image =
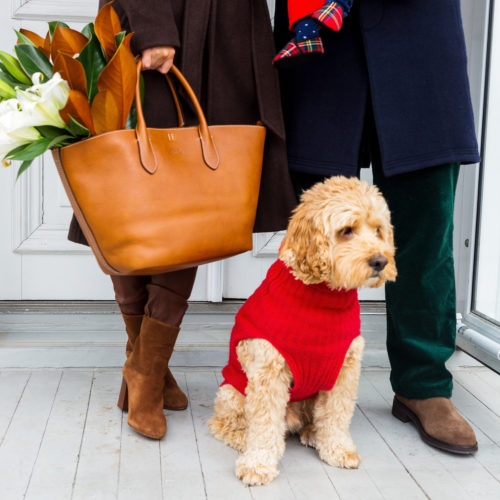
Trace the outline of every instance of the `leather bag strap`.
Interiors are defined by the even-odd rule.
[[[181,105],[176,91],[172,81],[168,74],[166,76],[166,80],[171,92],[174,103],[178,117],[178,126],[182,128],[185,124]]]
[[[218,152],[208,126],[204,113],[198,100],[194,92],[189,84],[177,67],[173,65],[170,71],[178,80],[186,92],[192,103],[198,117],[199,124],[198,128],[204,162],[207,166],[213,170],[217,169],[220,161]],[[140,95],[140,77],[142,69],[142,62],[140,59],[137,64],[136,102],[137,116],[137,124],[136,133],[138,144],[141,163],[144,169],[153,175],[158,167],[158,162],[153,148],[150,139],[144,117]],[[176,103],[177,112],[182,118],[182,114],[177,96],[173,91],[174,100]],[[173,87],[171,83],[167,78],[167,81],[172,91]]]

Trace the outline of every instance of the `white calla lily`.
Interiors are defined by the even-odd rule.
[[[17,130],[16,132],[8,134],[0,130],[0,159],[3,159],[9,152],[18,147],[27,144],[34,142],[41,138],[40,134],[35,128],[31,127],[25,127]]]
[[[40,133],[33,127],[46,126],[51,126],[65,129],[66,125],[58,112],[65,107],[69,94],[69,85],[57,72],[47,83],[41,83],[41,73],[33,74],[33,86],[25,90],[16,89],[17,98],[10,99],[0,102],[0,158],[4,158],[6,154],[18,146],[34,142],[41,138]]]
[[[28,113],[24,112],[21,103],[16,99],[9,99],[0,103],[0,131],[7,133],[14,132],[20,128],[32,126],[32,122],[31,117]]]
[[[25,113],[23,113],[20,103],[15,99],[10,99],[0,103],[0,158],[4,158],[7,153],[19,146],[37,141],[42,136],[32,125],[30,117]]]
[[[38,126],[47,125],[61,128],[65,128],[66,125],[58,112],[65,107],[69,94],[70,89],[68,83],[62,79],[59,73],[55,73],[53,77],[45,83],[41,83],[41,73],[35,73],[32,78],[34,85],[26,90],[17,89],[17,99],[21,106],[23,112],[30,116],[31,126]]]
[[[31,77],[34,84],[31,88],[34,92],[39,92],[43,98],[50,99],[57,108],[61,109],[65,107],[69,94],[70,87],[67,81],[63,80],[59,73],[55,73],[51,79],[45,83],[41,83],[41,78],[44,76],[40,73],[36,73]]]

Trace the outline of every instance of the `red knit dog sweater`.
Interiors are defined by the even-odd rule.
[[[231,336],[229,362],[222,372],[225,380],[223,384],[229,383],[244,395],[248,380],[237,358],[236,347],[241,340],[252,338],[266,339],[280,352],[287,362],[293,375],[294,383],[290,391],[290,401],[304,400],[313,396],[320,390],[328,391],[333,388],[351,343],[360,333],[360,312],[356,289],[333,291],[324,283],[311,285],[306,285],[292,275],[291,270],[279,258],[270,268],[264,281],[238,312]]]

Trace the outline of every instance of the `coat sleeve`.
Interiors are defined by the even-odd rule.
[[[180,45],[179,33],[175,21],[173,13],[172,5],[170,0],[119,0],[118,4],[124,12],[129,23],[131,32],[134,32],[133,43],[134,52],[139,53],[148,48],[159,46],[172,46],[178,48]]]

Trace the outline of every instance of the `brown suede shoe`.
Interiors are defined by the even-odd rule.
[[[413,421],[423,441],[433,447],[452,453],[465,455],[475,453],[478,448],[475,433],[469,424],[459,413],[449,398],[441,397],[435,397],[424,399],[409,399],[396,394],[393,401],[392,414],[403,422]]]
[[[159,439],[166,433],[166,420],[163,410],[163,395],[169,360],[174,348],[175,342],[178,336],[179,328],[145,316],[142,322],[140,334],[136,339],[133,350],[130,354],[123,368],[123,374],[127,385],[128,395],[128,422],[130,426],[140,433],[148,437]]]
[[[186,409],[188,405],[188,398],[180,388],[169,368],[165,377],[164,400],[164,409],[178,411]],[[128,358],[133,349],[134,344],[139,334],[144,315],[128,315],[122,314],[125,324],[128,337],[126,348],[126,356]],[[119,396],[117,405],[124,411],[128,411],[128,395],[125,380],[122,380],[122,385]]]

